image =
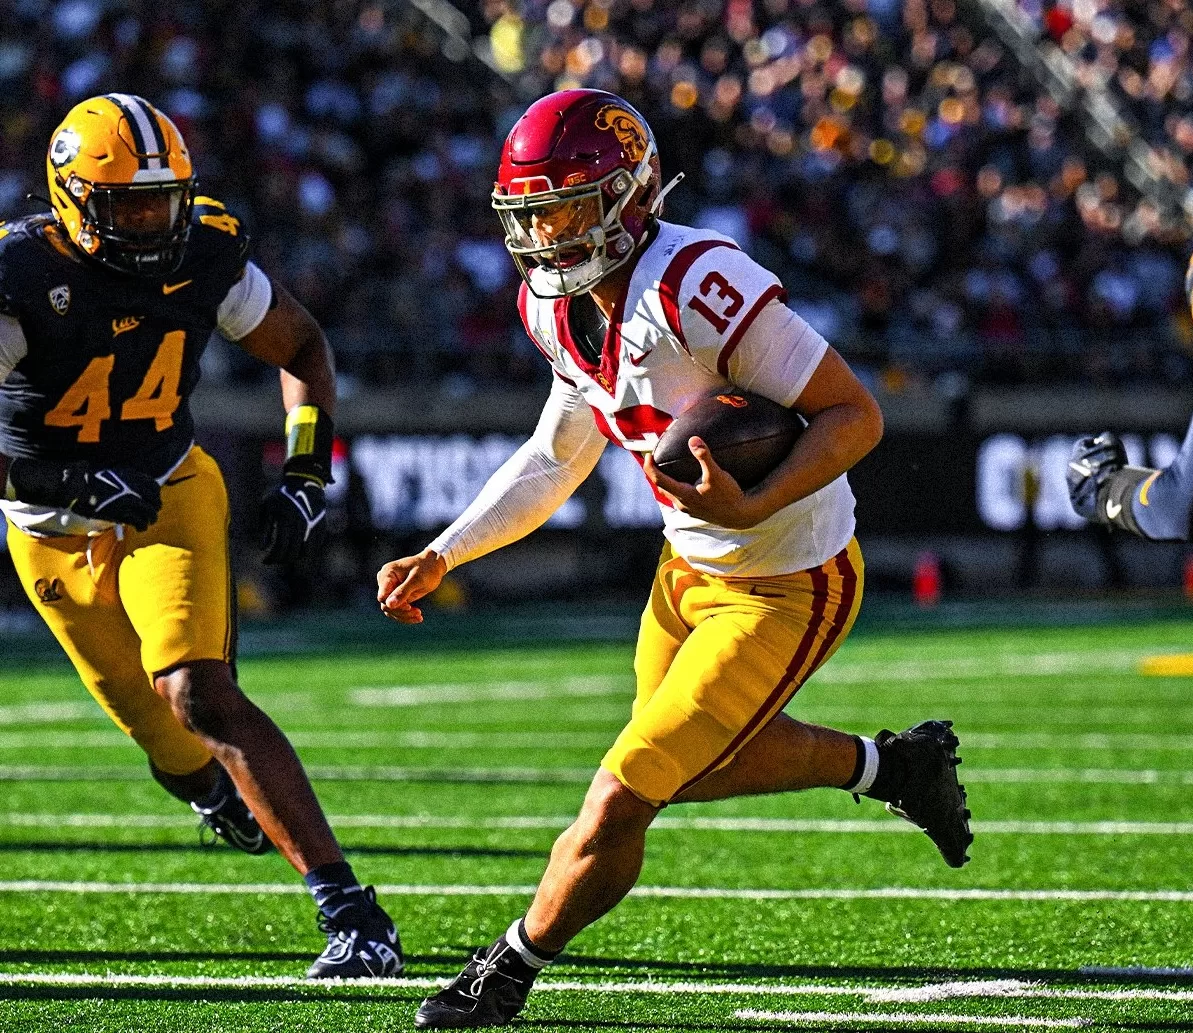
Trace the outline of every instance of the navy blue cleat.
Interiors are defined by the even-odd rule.
[[[200,842],[207,846],[213,845],[217,838],[237,849],[252,855],[260,855],[270,852],[274,847],[243,800],[226,772],[221,769],[216,789],[221,792],[215,804],[205,806],[193,801],[190,805],[199,817]]]
[[[374,887],[366,886],[357,894],[351,894],[355,899],[332,914],[319,916],[319,929],[327,935],[327,946],[307,972],[307,979],[351,979],[396,977],[403,972],[404,962],[400,940],[395,926],[387,913],[377,902]]]

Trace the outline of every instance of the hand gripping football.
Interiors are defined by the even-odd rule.
[[[795,411],[756,394],[726,389],[704,397],[683,411],[663,432],[653,453],[656,465],[665,474],[684,483],[695,484],[700,481],[700,467],[688,448],[689,437],[698,436],[704,440],[717,464],[732,476],[744,491],[756,486],[787,457],[806,424]]]

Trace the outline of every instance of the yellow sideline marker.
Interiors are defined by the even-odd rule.
[[[1140,664],[1140,673],[1145,676],[1168,677],[1193,677],[1193,652],[1184,654],[1160,655],[1143,658]]]

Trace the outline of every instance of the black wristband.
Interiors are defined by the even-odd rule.
[[[1141,537],[1148,538],[1138,524],[1133,511],[1133,502],[1139,486],[1157,471],[1146,468],[1125,466],[1109,475],[1099,490],[1096,514],[1098,522],[1123,529]]]
[[[37,505],[67,508],[74,502],[78,494],[81,476],[87,471],[84,463],[65,464],[52,461],[32,458],[13,459],[9,467],[8,478],[17,501]]]

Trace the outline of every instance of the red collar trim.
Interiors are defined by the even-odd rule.
[[[582,371],[599,385],[611,396],[615,396],[620,358],[622,323],[632,277],[618,297],[607,329],[598,364],[590,363],[582,354],[571,334],[568,316],[568,307],[572,297],[559,298],[554,304],[554,314],[558,338]]]

